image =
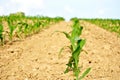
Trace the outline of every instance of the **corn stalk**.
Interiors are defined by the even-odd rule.
[[[71,56],[67,64],[66,63],[67,67],[64,73],[67,73],[72,70],[76,78],[76,80],[81,80],[88,74],[91,69],[91,68],[86,69],[86,70],[79,78],[80,71],[81,73],[79,66],[78,67],[80,54],[82,50],[82,49],[85,44],[86,40],[85,39],[81,39],[80,36],[82,32],[83,28],[83,27],[80,26],[79,21],[80,20],[77,19],[73,20],[74,23],[72,27],[72,32],[70,34],[65,32],[60,32],[66,35],[65,36],[70,40],[71,45],[69,46],[71,51]]]
[[[13,38],[13,33],[16,28],[16,27],[13,23],[13,19],[12,21],[9,17],[8,21],[9,29],[10,30],[9,35],[11,42]]]
[[[1,45],[5,44],[4,43],[3,33],[4,29],[3,31],[3,26],[4,25],[0,24],[0,35]]]

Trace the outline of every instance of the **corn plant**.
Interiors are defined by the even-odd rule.
[[[71,33],[61,32],[64,33],[66,37],[70,40],[71,45],[69,47],[71,51],[71,56],[67,64],[66,63],[67,67],[64,73],[67,73],[72,70],[76,78],[76,80],[81,80],[88,74],[91,69],[91,68],[86,69],[86,70],[79,78],[80,71],[81,73],[79,66],[78,67],[79,61],[79,57],[83,47],[84,46],[86,41],[85,40],[80,38],[80,36],[82,32],[83,27],[80,26],[79,21],[79,20],[77,19],[73,20],[74,24],[73,24]]]
[[[18,27],[17,34],[18,38],[21,39],[22,38],[23,28],[23,22],[19,22],[18,24],[17,22],[17,29]]]
[[[38,33],[40,31],[40,27],[41,23],[38,19],[35,23],[34,21],[33,33]]]
[[[14,26],[13,23],[13,19],[12,21],[9,17],[8,21],[9,29],[10,30],[9,35],[11,42],[13,38],[13,33],[16,28],[15,24]]]
[[[3,32],[3,26],[4,25],[0,24],[0,35],[1,45],[5,44],[4,43]]]
[[[97,18],[99,19],[82,19],[84,20],[92,23],[98,25],[98,26],[111,32],[114,32],[118,34],[119,37],[120,33],[120,19],[101,19]]]
[[[27,36],[29,31],[29,25],[27,23],[23,23],[24,28],[24,32],[25,36]]]
[[[31,35],[35,33],[38,33],[42,28],[46,28],[48,25],[52,23],[52,24],[55,23],[56,19],[57,21],[64,20],[62,17],[55,18],[51,18],[46,16],[24,16],[26,15],[22,12],[18,12],[16,13],[12,13],[8,16],[0,16],[0,43],[4,43],[6,35],[8,38],[9,36],[9,40],[11,41],[13,40],[13,36],[15,37],[19,37],[17,38],[22,39],[24,35],[26,37]],[[3,31],[2,20],[8,23],[8,27],[9,31],[5,31],[3,34]]]

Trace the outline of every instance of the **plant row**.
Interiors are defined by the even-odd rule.
[[[7,42],[12,42],[16,39],[22,39],[35,33],[38,33],[41,29],[46,27],[51,24],[58,23],[56,22],[62,21],[65,19],[61,17],[58,17],[52,18],[45,16],[24,16],[26,15],[22,12],[17,12],[19,13],[13,13],[8,16],[0,16],[0,45],[3,45]]]
[[[114,32],[120,35],[120,19],[83,19],[85,20],[92,23],[97,25],[111,32]]]

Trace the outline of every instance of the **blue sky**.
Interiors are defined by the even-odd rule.
[[[71,17],[88,18],[115,18],[120,19],[120,0],[0,0],[0,15],[9,15],[10,13],[14,13],[20,11],[25,12],[26,15],[40,15],[53,17],[57,16],[61,16],[67,19],[71,18]]]

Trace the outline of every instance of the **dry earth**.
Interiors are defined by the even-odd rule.
[[[42,30],[41,32],[25,39],[26,40],[14,42],[12,45],[5,45],[4,47],[0,47],[0,80],[74,80],[74,76],[73,76],[72,72],[65,74],[63,72],[66,67],[65,63],[66,64],[70,56],[69,50],[68,49],[64,50],[59,59],[58,57],[58,53],[61,48],[61,47],[70,45],[69,44],[69,42],[63,34],[59,33],[55,33],[51,35],[56,30],[69,32],[71,30],[70,28],[71,22],[60,22],[60,23],[53,25],[47,29]],[[85,44],[84,49],[88,54],[82,51],[80,58],[80,63],[83,67],[81,71],[84,71],[86,68],[91,67],[92,69],[90,73],[82,80],[120,80],[120,38],[116,37],[118,36],[98,27],[97,26],[84,21],[81,21],[81,25],[84,26],[82,37],[86,39],[86,46]]]

